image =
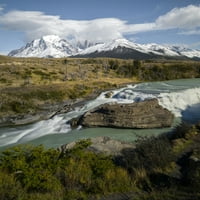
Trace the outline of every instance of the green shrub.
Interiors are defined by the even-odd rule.
[[[14,175],[5,173],[6,172],[0,171],[0,200],[20,200],[24,195],[24,191],[21,186],[19,182],[15,179]]]
[[[16,178],[22,185],[25,188],[29,191],[40,191],[45,192],[53,190],[59,188],[59,183],[56,178],[52,175],[56,172],[56,164],[58,157],[58,152],[50,149],[45,151],[42,146],[35,147],[29,146],[20,146],[12,149],[7,150],[3,152],[0,161],[0,167],[3,171],[7,171],[10,173],[14,173]]]
[[[124,149],[121,156],[116,158],[102,154],[97,154],[88,150],[88,146],[91,144],[91,140],[83,140],[79,142],[71,149],[60,152],[54,149],[46,149],[42,146],[35,146],[24,145],[8,149],[0,153],[0,200],[17,200],[36,199],[40,200],[47,199],[52,200],[56,199],[61,200],[91,199],[112,194],[124,194],[134,193],[135,200],[160,199],[158,200],[172,199],[185,200],[192,199],[197,200],[200,196],[200,169],[199,165],[200,151],[200,126],[197,125],[177,130],[177,135],[176,137],[176,129],[173,137],[164,136],[147,138],[144,138],[136,142],[136,148],[132,149]],[[172,151],[175,145],[175,140],[180,140],[182,139],[191,141],[189,148],[183,150],[183,154],[177,154]]]

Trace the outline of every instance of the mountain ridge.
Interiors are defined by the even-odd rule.
[[[178,46],[162,45],[154,43],[146,44],[142,44],[134,43],[124,38],[118,39],[113,40],[109,42],[95,43],[89,41],[79,42],[73,44],[66,40],[59,37],[55,35],[48,35],[38,39],[32,41],[32,42],[28,43],[23,47],[19,49],[11,51],[7,56],[20,57],[52,57],[56,58],[69,57],[109,57],[124,58],[141,59],[166,58],[195,59],[200,59],[200,50],[195,50],[183,47]]]

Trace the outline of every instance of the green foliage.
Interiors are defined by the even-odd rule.
[[[15,180],[15,178],[13,174],[8,174],[1,171],[0,172],[0,200],[18,200],[23,197],[24,193],[24,191],[21,186],[19,182]]]
[[[24,193],[27,198],[32,199],[36,198],[39,199],[45,199],[47,196],[49,200],[52,195],[57,199],[79,199],[77,198],[86,199],[88,196],[106,194],[119,191],[122,192],[131,190],[132,187],[131,180],[126,171],[120,167],[115,166],[111,158],[105,155],[92,153],[84,149],[91,144],[90,140],[84,140],[77,143],[73,149],[69,150],[65,153],[59,153],[59,151],[52,149],[45,150],[42,146],[32,147],[34,146],[20,146],[9,149],[1,153],[0,160],[0,170],[2,173],[2,179],[7,179],[14,182],[13,184],[19,185],[20,189],[15,191],[13,188],[13,193],[17,191],[20,195]],[[7,195],[7,190],[1,194],[3,195]],[[6,185],[1,187],[7,187]]]
[[[50,90],[46,91],[42,90],[36,90],[34,91],[33,91],[28,94],[24,94],[24,97],[27,99],[36,98],[44,101],[47,100],[54,100],[59,101],[63,100],[66,94],[65,95],[64,91],[54,90]]]
[[[117,70],[117,74],[118,74],[125,77],[129,77],[129,78],[134,76],[136,73],[134,66],[130,64],[126,65],[121,65]]]
[[[164,63],[147,63],[142,66],[139,67],[136,74],[140,80],[151,81],[171,80],[174,79],[193,78],[198,78],[200,77],[200,73],[199,72],[200,66],[198,62],[189,63],[179,62],[174,62],[166,64]]]
[[[173,135],[148,138],[143,138],[136,142],[136,149],[124,149],[121,156],[117,157],[113,157],[102,154],[97,154],[88,150],[91,143],[89,139],[78,142],[73,148],[61,152],[54,149],[46,149],[42,146],[35,146],[24,145],[8,149],[0,153],[0,200],[23,200],[30,199],[45,200],[47,199],[52,200],[56,199],[61,200],[76,200],[80,199],[85,200],[91,199],[112,194],[134,193],[133,200],[150,199],[160,200],[171,199],[185,200],[192,199],[196,200],[200,198],[200,166],[199,162],[200,156],[200,125],[196,125],[190,126],[184,125],[181,130],[180,126],[175,129]],[[178,145],[177,140],[190,141],[190,145],[183,147],[179,153],[174,153],[174,148]]]
[[[83,149],[90,145],[90,140],[84,140],[77,143],[74,148],[68,151],[64,156],[62,162],[61,160],[62,165],[61,169],[57,173],[57,175],[65,187],[69,194],[74,193],[75,187],[77,191],[84,191],[88,194],[92,195],[101,194],[105,194],[116,191],[126,191],[130,190],[132,184],[130,178],[125,170],[119,167],[115,166],[111,158],[111,157],[105,155],[99,154],[95,154],[92,152]]]
[[[33,109],[31,108],[35,108],[33,106],[29,104],[29,102],[20,101],[19,99],[16,99],[12,101],[8,101],[2,105],[0,109],[1,111],[5,111],[5,112],[9,110],[11,110],[15,112],[16,113],[25,113],[23,112]]]
[[[84,85],[76,84],[78,85],[75,85],[72,89],[68,90],[68,96],[71,98],[69,99],[74,99],[86,96],[90,91],[91,89],[88,87]]]
[[[58,153],[54,150],[49,149],[46,152],[42,146],[34,147],[30,146],[21,147],[20,146],[12,149],[7,150],[3,152],[0,160],[1,170],[9,172],[7,173],[15,174],[17,180],[21,182],[22,186],[24,187],[29,191],[51,191],[57,187],[56,179],[52,176],[56,169],[56,164],[58,157]]]
[[[7,83],[7,79],[3,78],[0,78],[0,82],[3,83]]]
[[[129,151],[124,150],[123,154],[124,153],[127,160],[126,161],[126,167],[134,173],[136,168],[137,169],[143,169],[147,170],[148,173],[151,173],[158,169],[160,170],[164,170],[167,165],[171,162],[173,161],[172,147],[169,141],[166,137],[156,138],[158,137],[153,137],[151,138],[143,139],[139,142],[138,143],[136,149],[130,153]]]
[[[135,60],[133,61],[133,65],[135,69],[135,70],[139,70],[141,68],[142,64],[140,60]]]
[[[119,64],[118,60],[109,60],[109,63],[110,69],[115,70],[117,70],[119,68]]]

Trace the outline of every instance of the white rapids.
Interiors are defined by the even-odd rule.
[[[145,83],[137,84],[133,86],[129,85],[126,87],[117,90],[113,90],[111,98],[106,98],[105,94],[108,92],[104,92],[98,97],[94,100],[92,100],[87,103],[82,107],[77,107],[75,110],[68,113],[54,116],[52,119],[40,121],[36,123],[29,125],[12,127],[8,128],[0,128],[0,147],[10,145],[10,144],[21,143],[27,142],[46,135],[67,133],[67,132],[71,131],[71,127],[67,122],[71,119],[81,115],[87,111],[92,109],[102,104],[111,102],[124,103],[129,103],[142,101],[154,98],[158,99],[159,104],[165,108],[171,111],[177,117],[183,117],[186,119],[198,118],[200,121],[200,79],[187,79],[181,80],[159,82]]]

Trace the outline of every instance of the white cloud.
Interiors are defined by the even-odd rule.
[[[68,20],[62,19],[58,16],[47,15],[43,12],[31,11],[12,11],[5,14],[1,14],[0,19],[0,26],[1,26],[8,30],[19,31],[24,32],[28,41],[38,38],[44,35],[54,34],[69,39],[74,39],[95,41],[95,42],[121,38],[125,35],[133,35],[140,32],[144,32],[158,30],[177,29],[193,31],[200,27],[200,6],[189,5],[189,6],[181,8],[177,8],[173,9],[169,12],[164,15],[157,18],[155,22],[139,24],[130,24],[126,21],[121,20],[116,18],[103,18],[91,20]],[[2,8],[0,5],[0,10]]]
[[[127,34],[133,34],[141,32],[152,31],[156,29],[155,23],[146,23],[142,24],[133,24],[125,25],[124,30],[123,28],[122,33]]]
[[[169,12],[162,16],[158,17],[158,18],[155,23],[157,28],[162,29],[171,29],[175,28],[184,29],[193,29],[197,27],[200,27],[200,6],[190,5],[189,6],[181,8],[175,8],[173,9]]]
[[[44,35],[54,34],[62,37],[79,39],[79,40],[102,41],[114,39],[118,38],[122,38],[124,34],[134,34],[138,32],[145,31],[153,30],[154,23],[139,24],[129,24],[125,21],[115,18],[103,18],[91,20],[62,20],[59,16],[55,16],[47,15],[42,12],[30,11],[13,11],[2,15],[0,19],[0,23],[5,29],[17,31],[21,31],[26,33],[27,40],[31,40],[37,38],[39,38]]]
[[[106,18],[90,20],[86,21],[70,20],[64,20],[57,16],[46,15],[42,12],[20,11],[12,11],[0,17],[0,23],[5,29],[25,32],[28,40],[30,40],[41,37],[41,36],[46,35],[53,34],[68,38],[74,37],[83,40],[88,39],[86,40],[97,41],[108,40],[122,37],[122,30],[127,22],[114,18]]]

